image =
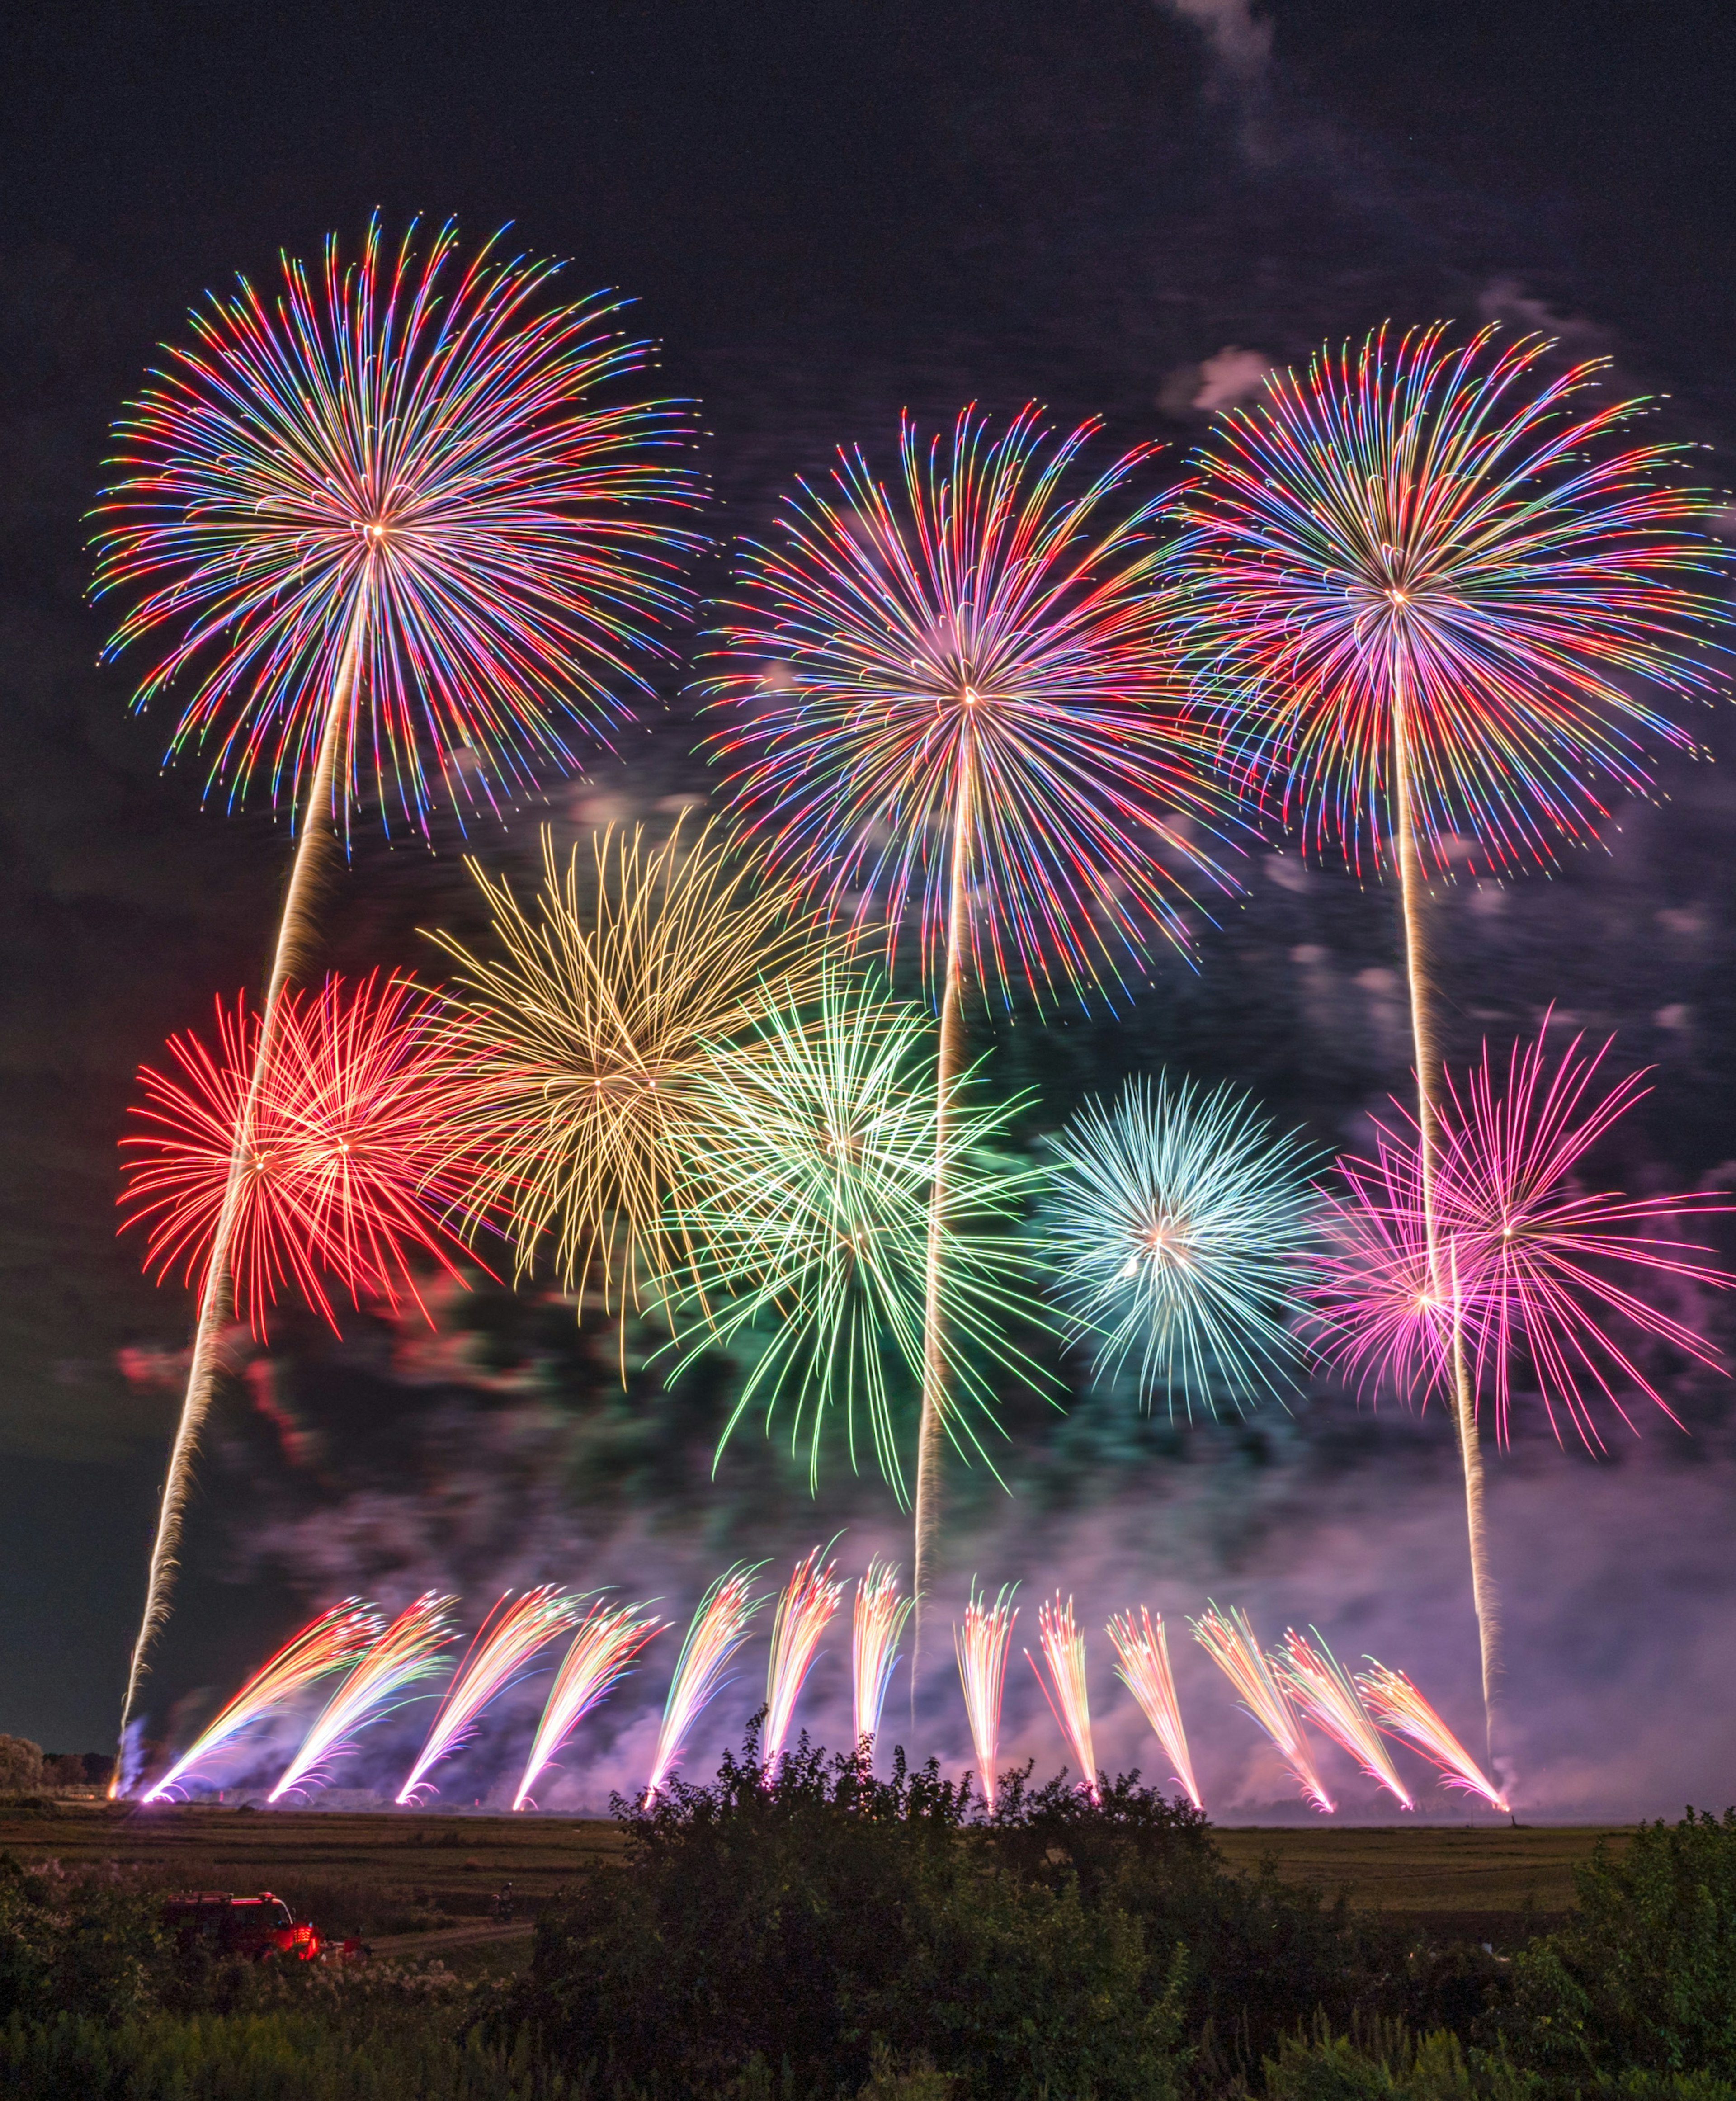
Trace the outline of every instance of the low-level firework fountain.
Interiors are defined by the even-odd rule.
[[[1010,1603],[1018,1585],[1002,1586],[992,1607],[973,1583],[962,1625],[954,1626],[955,1647],[983,1799],[991,1815],[996,1807],[998,1742],[1008,1647],[1018,1610]]]
[[[1039,1610],[1040,1644],[1050,1675],[1048,1682],[1028,1650],[1025,1652],[1074,1756],[1080,1774],[1080,1786],[1094,1803],[1100,1802],[1088,1694],[1084,1634],[1076,1628],[1071,1596],[1063,1603],[1058,1592],[1052,1606],[1045,1602]]]
[[[1195,1777],[1167,1650],[1167,1639],[1161,1615],[1154,1619],[1148,1608],[1142,1608],[1137,1626],[1131,1611],[1112,1617],[1106,1627],[1119,1658],[1117,1674],[1134,1697],[1174,1767],[1174,1775],[1196,1810],[1204,1805]]]
[[[1245,1614],[1234,1607],[1226,1613],[1210,1601],[1199,1620],[1191,1622],[1195,1636],[1240,1694],[1245,1710],[1266,1733],[1307,1800],[1323,1813],[1332,1813],[1336,1808],[1316,1771],[1306,1736],[1284,1689],[1274,1674]]]
[[[515,1812],[526,1807],[533,1785],[581,1719],[605,1698],[625,1673],[629,1662],[666,1624],[638,1616],[645,1608],[637,1604],[593,1606],[581,1620],[550,1692],[513,1804]]]
[[[512,1600],[509,1591],[497,1601],[476,1634],[468,1654],[444,1697],[422,1749],[396,1798],[399,1807],[413,1803],[431,1784],[426,1776],[437,1763],[453,1754],[474,1735],[479,1717],[490,1702],[520,1677],[538,1651],[569,1629],[578,1617],[582,1601],[551,1585],[542,1585]]]
[[[819,1641],[841,1603],[845,1586],[833,1560],[819,1566],[823,1548],[817,1546],[797,1565],[778,1602],[768,1662],[766,1715],[763,1735],[763,1759],[768,1770],[784,1750],[797,1696],[815,1655]]]
[[[1509,1805],[1433,1707],[1406,1674],[1367,1657],[1371,1670],[1357,1674],[1356,1682],[1363,1700],[1381,1728],[1405,1738],[1440,1769],[1442,1785],[1479,1795],[1496,1810],[1509,1814]]]
[[[1278,1674],[1310,1720],[1349,1754],[1367,1776],[1392,1794],[1404,1810],[1413,1809],[1416,1804],[1398,1775],[1379,1732],[1366,1710],[1356,1684],[1314,1629],[1310,1630],[1319,1648],[1292,1628],[1270,1658]]]
[[[427,1591],[398,1615],[362,1656],[323,1710],[267,1798],[272,1802],[326,1782],[332,1763],[353,1751],[356,1734],[401,1705],[412,1687],[438,1674],[444,1662],[442,1653],[456,1635],[447,1613],[457,1598]]]
[[[852,1648],[853,1732],[855,1749],[871,1761],[891,1674],[896,1664],[899,1639],[915,1601],[900,1595],[897,1586],[898,1566],[877,1555],[871,1559],[866,1576],[859,1580],[855,1605]]]
[[[694,1722],[724,1683],[722,1674],[746,1637],[753,1618],[766,1601],[751,1596],[751,1582],[763,1564],[735,1565],[710,1586],[696,1608],[682,1648],[666,1701],[652,1770],[643,1798],[648,1802],[674,1766]]]

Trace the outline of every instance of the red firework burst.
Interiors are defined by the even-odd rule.
[[[438,1002],[422,989],[376,973],[351,985],[332,975],[318,992],[287,991],[281,998],[276,1044],[255,1091],[250,1091],[261,1023],[244,996],[217,1007],[215,1045],[190,1033],[169,1041],[176,1071],[141,1068],[133,1126],[122,1139],[123,1225],[147,1230],[144,1267],[160,1280],[176,1268],[201,1292],[227,1206],[231,1213],[230,1255],[237,1312],[265,1340],[267,1311],[284,1290],[297,1291],[337,1329],[329,1285],[334,1281],[353,1302],[409,1299],[426,1315],[410,1258],[419,1254],[462,1283],[455,1259],[462,1250],[442,1224],[454,1169],[444,1135],[448,1081],[434,1053]]]

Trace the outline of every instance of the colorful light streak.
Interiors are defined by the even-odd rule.
[[[682,1644],[668,1695],[644,1799],[648,1802],[673,1768],[696,1718],[725,1682],[722,1674],[747,1635],[753,1618],[766,1600],[751,1596],[751,1582],[762,1564],[733,1565],[708,1589],[696,1610]]]
[[[784,1752],[797,1698],[822,1636],[842,1599],[846,1583],[837,1576],[835,1560],[819,1565],[824,1548],[816,1546],[797,1564],[779,1599],[772,1633],[767,1674],[766,1715],[762,1736],[762,1760],[769,1769]]]
[[[140,1798],[146,1803],[176,1798],[187,1779],[236,1744],[238,1739],[266,1716],[281,1709],[321,1679],[351,1667],[379,1637],[384,1625],[378,1614],[353,1597],[317,1615],[280,1648],[247,1681],[199,1735],[192,1746]]]
[[[604,1699],[626,1672],[630,1661],[665,1626],[654,1619],[638,1617],[646,1609],[641,1603],[593,1606],[581,1618],[549,1693],[513,1804],[515,1812],[523,1809],[530,1800],[530,1791],[582,1718]]]
[[[139,1069],[140,1101],[121,1142],[123,1227],[146,1228],[145,1265],[161,1278],[176,1267],[204,1298],[226,1211],[234,1306],[262,1340],[280,1294],[292,1289],[337,1329],[329,1285],[334,1281],[354,1303],[408,1301],[426,1312],[411,1257],[424,1257],[458,1284],[465,1281],[454,1260],[465,1251],[440,1223],[450,1181],[444,1128],[451,1101],[434,1037],[440,1004],[420,988],[375,973],[352,984],[332,975],[316,993],[291,988],[281,997],[270,1056],[261,1067],[262,1024],[245,998],[217,1006],[215,1046],[191,1033],[169,1041],[176,1072]],[[233,1176],[235,1133],[245,1126],[250,1135],[238,1180]]]
[[[429,1591],[401,1612],[363,1654],[321,1712],[267,1798],[272,1802],[328,1783],[332,1765],[352,1753],[360,1732],[401,1705],[413,1687],[440,1673],[445,1660],[441,1653],[457,1636],[447,1613],[457,1599]]]
[[[899,1378],[919,1385],[926,1373],[925,1311],[935,1232],[939,1232],[945,1431],[959,1453],[992,1466],[982,1434],[997,1431],[996,1369],[1040,1384],[1045,1375],[1005,1339],[1008,1323],[1039,1318],[1034,1264],[1018,1236],[1006,1231],[1039,1175],[990,1162],[1023,1099],[987,1105],[961,1087],[942,1127],[932,1083],[931,1025],[919,1009],[890,997],[879,984],[828,966],[814,1001],[777,1000],[751,1046],[718,1049],[696,1089],[706,1144],[694,1202],[673,1214],[685,1273],[668,1280],[671,1295],[684,1285],[704,1316],[684,1320],[671,1350],[681,1364],[725,1347],[744,1360],[744,1374],[718,1449],[747,1417],[761,1413],[769,1434],[780,1410],[788,1412],[792,1453],[806,1443],[811,1484],[817,1486],[828,1431],[841,1422],[853,1471],[864,1418],[878,1466],[903,1503],[907,1484],[894,1428]],[[937,1147],[943,1192],[937,1216],[934,1192]]]
[[[876,1555],[856,1586],[852,1634],[853,1734],[855,1748],[872,1763],[873,1749],[903,1630],[913,1608],[914,1600],[899,1593],[898,1565]]]
[[[400,1807],[416,1803],[423,1790],[435,1791],[426,1776],[435,1764],[460,1749],[473,1734],[483,1709],[521,1677],[539,1651],[574,1625],[583,1602],[551,1585],[542,1585],[512,1600],[510,1592],[500,1599],[477,1632],[467,1655],[442,1700],[425,1744],[395,1800]]]
[[[1404,1810],[1413,1809],[1416,1804],[1399,1778],[1378,1731],[1364,1707],[1355,1681],[1338,1662],[1316,1630],[1310,1629],[1319,1648],[1292,1628],[1270,1659],[1292,1695],[1310,1719],[1346,1751],[1367,1776],[1393,1794]]]
[[[1371,1656],[1364,1659],[1372,1668],[1357,1674],[1356,1684],[1379,1726],[1406,1738],[1440,1769],[1442,1785],[1478,1795],[1502,1813],[1510,1813],[1509,1806],[1427,1699],[1403,1672],[1389,1669]]]
[[[1204,1806],[1195,1780],[1167,1649],[1167,1635],[1161,1615],[1154,1619],[1148,1608],[1142,1608],[1137,1626],[1131,1611],[1113,1616],[1106,1626],[1118,1657],[1117,1674],[1132,1693],[1173,1766],[1173,1776],[1196,1810]]]
[[[1058,1591],[1053,1607],[1045,1601],[1039,1608],[1040,1645],[1049,1672],[1048,1680],[1027,1649],[1025,1653],[1053,1713],[1071,1750],[1081,1777],[1077,1785],[1094,1804],[1101,1802],[1089,1704],[1084,1637],[1076,1627],[1071,1595],[1063,1603]]]
[[[1224,1612],[1209,1600],[1204,1615],[1190,1623],[1195,1637],[1240,1694],[1244,1710],[1269,1737],[1307,1801],[1321,1813],[1333,1813],[1336,1807],[1316,1772],[1306,1736],[1282,1683],[1276,1678],[1245,1614],[1235,1607]]]
[[[1008,1648],[1018,1611],[1011,1601],[1018,1585],[1002,1586],[992,1606],[973,1582],[962,1624],[954,1626],[954,1644],[984,1804],[991,1817],[995,1813],[997,1792],[996,1759]]]
[[[1093,1379],[1107,1382],[1131,1362],[1143,1406],[1161,1392],[1171,1413],[1200,1405],[1215,1415],[1221,1398],[1237,1405],[1282,1395],[1292,1382],[1297,1346],[1288,1324],[1308,1241],[1312,1196],[1305,1176],[1310,1152],[1296,1135],[1279,1135],[1241,1091],[1226,1085],[1208,1091],[1162,1073],[1129,1081],[1112,1105],[1091,1100],[1076,1113],[1054,1144],[1057,1157],[1044,1206],[1044,1226],[1073,1339],[1093,1344]]]
[[[473,1223],[497,1222],[513,1240],[519,1280],[546,1265],[565,1289],[581,1297],[595,1278],[608,1308],[638,1308],[647,1283],[663,1298],[663,1278],[684,1278],[692,1246],[669,1223],[709,1152],[712,1116],[700,1086],[722,1046],[735,1045],[749,1064],[771,1008],[780,997],[799,1003],[815,992],[823,949],[812,918],[788,912],[788,894],[710,822],[690,836],[679,820],[660,844],[638,827],[599,831],[590,853],[575,848],[563,865],[549,829],[543,832],[543,882],[530,908],[474,862],[469,864],[493,918],[497,955],[480,959],[451,935],[435,936],[461,966],[444,1044],[457,1095],[453,1141],[473,1178],[465,1207]]]

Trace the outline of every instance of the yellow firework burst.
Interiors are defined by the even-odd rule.
[[[691,1271],[693,1252],[679,1226],[712,1114],[705,1084],[721,1045],[750,1057],[769,1011],[806,1001],[819,983],[828,944],[821,922],[789,906],[789,891],[710,820],[692,833],[678,823],[660,844],[640,826],[604,829],[562,861],[550,830],[543,830],[543,881],[529,904],[470,861],[493,918],[495,953],[479,958],[446,933],[433,936],[458,963],[448,1048],[462,1086],[453,1139],[470,1181],[469,1219],[501,1224],[515,1245],[518,1278],[542,1268],[576,1293],[600,1283],[607,1311],[639,1307],[648,1281]]]

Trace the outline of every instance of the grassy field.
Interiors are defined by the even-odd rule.
[[[448,1936],[488,1919],[497,1893],[509,1882],[521,1921],[619,1844],[610,1824],[552,1818],[298,1811],[264,1812],[200,1806],[134,1808],[93,1802],[42,1800],[36,1804],[0,1804],[0,1845],[25,1862],[57,1860],[68,1868],[113,1860],[139,1866],[175,1887],[276,1891],[330,1935],[389,1935],[402,1948],[467,1944]],[[1511,1919],[1526,1909],[1556,1915],[1572,1905],[1572,1869],[1602,1836],[1620,1843],[1626,1833],[1594,1827],[1223,1829],[1214,1834],[1230,1863],[1247,1870],[1270,1856],[1282,1876],[1347,1894],[1353,1905],[1448,1923]]]

